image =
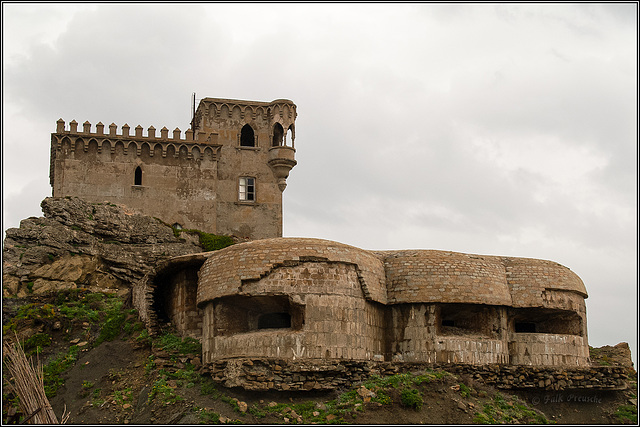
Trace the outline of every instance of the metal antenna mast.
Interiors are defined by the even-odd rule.
[[[192,94],[192,112],[191,129],[195,131],[195,108],[196,94],[194,91]]]

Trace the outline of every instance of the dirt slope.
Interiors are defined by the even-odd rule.
[[[71,424],[177,424],[222,423],[272,424],[291,423],[406,424],[537,423],[555,422],[561,424],[637,423],[637,396],[635,382],[630,390],[612,392],[594,391],[533,392],[508,394],[469,379],[440,371],[424,371],[370,379],[349,389],[320,393],[249,392],[238,389],[226,389],[215,385],[200,362],[201,349],[196,340],[182,340],[168,330],[155,337],[149,337],[131,307],[118,297],[78,290],[70,290],[54,294],[3,300],[3,339],[20,336],[28,352],[40,349],[40,360],[45,364],[45,385],[58,418],[66,410]],[[628,346],[622,345],[593,350],[595,363],[624,364],[636,375],[627,355]],[[17,423],[25,416],[18,411],[15,415],[16,399],[5,370],[3,381],[3,423]]]

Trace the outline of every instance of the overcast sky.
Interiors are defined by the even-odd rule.
[[[187,130],[190,120],[191,96],[270,101],[284,97],[297,104],[296,143],[298,165],[291,172],[284,195],[284,235],[330,239],[365,249],[438,249],[469,253],[550,259],[569,267],[583,279],[588,291],[587,310],[590,345],[597,346],[629,342],[636,361],[637,347],[638,22],[637,4],[170,4],[3,4],[3,230],[19,226],[20,219],[41,215],[40,202],[49,195],[49,140],[58,120],[98,123]]]

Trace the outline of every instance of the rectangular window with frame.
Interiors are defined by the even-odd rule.
[[[249,177],[239,177],[239,201],[243,201],[254,202],[255,200],[255,178]]]

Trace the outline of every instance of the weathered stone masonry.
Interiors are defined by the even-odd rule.
[[[336,360],[295,360],[256,358],[236,358],[217,361],[209,366],[213,380],[227,387],[242,387],[249,390],[305,391],[316,390],[332,390],[350,386],[355,383],[366,380],[372,375],[390,375],[406,372],[423,372],[428,369],[437,370],[442,369],[456,375],[465,376],[500,389],[513,390],[541,389],[547,390],[583,389],[606,390],[619,390],[628,388],[628,374],[625,367],[619,366],[577,367],[542,367],[499,365],[441,364]]]
[[[62,119],[58,120],[56,132],[51,135],[50,181],[54,197],[76,196],[93,203],[110,202],[125,205],[143,214],[159,218],[168,224],[217,234],[234,235],[245,238],[256,239],[282,236],[282,195],[289,172],[296,165],[294,148],[296,107],[293,102],[283,99],[267,102],[206,98],[200,102],[190,129],[181,137],[181,130],[177,128],[171,132],[164,126],[156,136],[156,129],[151,125],[144,136],[141,125],[132,130],[126,123],[118,134],[118,127],[112,123],[106,132],[103,123],[96,124],[94,133],[89,122],[83,123],[80,130],[75,120],[66,125]]]
[[[550,261],[506,257],[484,256],[432,250],[367,251],[332,241],[301,238],[276,238],[240,243],[216,252],[199,255],[197,282],[184,283],[196,297],[197,308],[202,311],[202,330],[188,332],[193,336],[202,335],[203,361],[219,372],[238,372],[246,359],[282,360],[291,362],[316,361],[319,365],[341,361],[443,364],[478,366],[519,366],[585,368],[589,366],[585,303],[586,291],[581,280],[567,268]],[[153,301],[158,282],[151,276],[140,284],[138,292]],[[177,315],[168,313],[179,329],[187,330]],[[166,273],[163,287],[171,281]]]

